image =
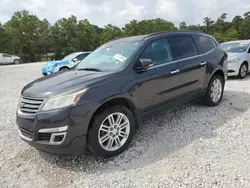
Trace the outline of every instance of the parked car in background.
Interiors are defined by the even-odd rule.
[[[62,59],[63,60],[54,61],[50,61],[45,63],[42,69],[42,74],[44,75],[48,75],[57,72],[57,71],[68,70],[75,66],[92,52],[88,51],[85,51],[87,52],[78,52],[70,54]]]
[[[20,100],[17,110],[17,122],[20,137],[31,145],[48,152],[66,155],[80,155],[87,148],[95,155],[107,157],[118,155],[128,147],[136,130],[142,120],[152,114],[194,99],[202,99],[202,103],[211,106],[216,106],[222,101],[224,87],[227,77],[227,55],[219,46],[215,39],[208,35],[197,32],[179,32],[160,32],[147,35],[128,37],[109,42],[98,48],[71,70],[41,78],[25,86],[22,91]]]
[[[5,53],[0,53],[0,64],[19,64],[21,62],[20,57],[13,55],[12,55]]]
[[[234,41],[223,43],[221,45],[222,49],[226,52],[228,53],[228,57],[229,61],[228,66],[228,76],[237,76],[242,79],[243,78],[246,76],[249,71],[250,61],[250,40],[243,40],[239,41]]]

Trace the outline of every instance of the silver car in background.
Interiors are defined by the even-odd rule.
[[[19,64],[21,62],[20,57],[13,55],[12,55],[5,53],[0,53],[0,64]]]
[[[250,69],[250,40],[242,40],[240,41],[232,41],[224,43],[221,44],[222,49],[228,54],[228,76],[237,76],[242,79],[243,78],[246,76]]]

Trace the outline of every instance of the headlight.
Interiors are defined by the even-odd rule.
[[[236,63],[240,61],[240,59],[238,58],[230,60],[229,59],[229,63]]]
[[[80,98],[87,90],[87,87],[86,89],[79,91],[63,96],[55,97],[47,100],[42,108],[42,110],[51,110],[65,107],[69,106],[74,105],[78,102]]]

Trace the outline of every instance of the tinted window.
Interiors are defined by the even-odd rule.
[[[198,45],[200,48],[202,52],[202,53],[206,53],[210,51],[216,47],[217,46],[213,39],[209,38],[210,37],[198,36],[193,36],[195,41]]]
[[[77,56],[76,59],[79,60],[83,60],[86,56],[86,54],[81,54]]]
[[[3,57],[11,57],[11,55],[7,54],[3,54]]]
[[[198,51],[196,46],[193,40],[190,36],[179,36],[177,37],[169,37],[169,41],[172,51],[172,55],[173,53],[174,60],[177,60],[190,57],[197,55],[198,55]]]
[[[149,45],[142,54],[140,58],[143,59],[150,59],[153,61],[154,65],[157,65],[172,61],[173,61],[172,53],[171,52],[169,43],[167,39],[160,39],[155,41],[150,44]]]

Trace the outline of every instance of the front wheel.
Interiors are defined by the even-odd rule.
[[[102,157],[110,157],[118,155],[126,149],[131,141],[135,130],[135,125],[134,118],[130,110],[123,106],[113,106],[106,109],[96,115],[95,115],[88,133],[88,147],[91,152],[96,155]]]
[[[210,82],[205,95],[203,99],[204,104],[210,106],[217,106],[221,101],[223,96],[224,88],[225,81],[224,80],[221,75],[217,75],[213,76]]]
[[[239,75],[237,76],[241,79],[245,78],[247,74],[248,70],[247,64],[245,63],[243,63],[240,68],[239,71]]]
[[[20,62],[20,60],[16,59],[15,61],[14,59],[14,64],[19,64]]]

